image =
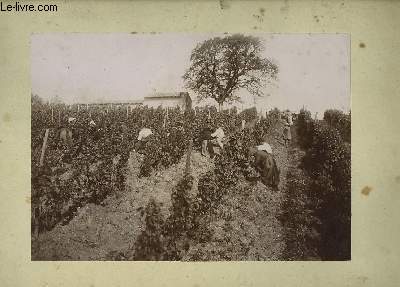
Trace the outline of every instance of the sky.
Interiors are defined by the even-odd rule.
[[[190,54],[195,46],[205,40],[222,34],[109,34],[59,33],[57,34],[32,34],[31,39],[31,70],[32,92],[49,101],[57,95],[65,103],[85,103],[139,100],[154,92],[171,92],[186,91],[182,77],[185,71],[190,65]],[[259,36],[265,47],[262,56],[270,59],[279,66],[278,80],[264,88],[264,97],[255,99],[245,91],[238,91],[243,103],[236,104],[240,107],[247,108],[256,105],[258,109],[269,110],[275,107],[297,111],[304,106],[313,113],[318,112],[319,118],[326,109],[334,108],[346,111],[350,110],[350,36],[343,34],[267,34],[253,33],[248,35]],[[192,99],[196,95],[189,90]],[[199,104],[212,103],[207,101]]]

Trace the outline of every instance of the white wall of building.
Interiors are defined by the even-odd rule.
[[[152,108],[157,108],[160,106],[164,108],[171,107],[175,107],[180,106],[178,107],[184,108],[184,100],[180,98],[175,98],[177,99],[171,98],[172,99],[167,98],[153,99],[146,99],[145,97],[143,104],[145,106],[147,105],[149,108],[154,107]]]

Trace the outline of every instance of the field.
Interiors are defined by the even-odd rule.
[[[293,138],[289,146],[285,146],[282,139],[283,127],[280,110],[273,110],[260,118],[255,109],[246,110],[240,113],[235,109],[219,112],[214,108],[199,108],[184,112],[178,109],[151,109],[144,107],[109,106],[105,107],[53,105],[32,103],[32,260],[172,260],[195,261],[245,260],[350,260],[350,116],[337,111],[327,111],[323,120],[313,120],[309,112],[302,110],[297,116],[291,129]],[[247,155],[248,148],[259,144],[264,140],[271,144],[280,171],[280,182],[277,189],[268,188],[258,180],[258,174]],[[211,121],[214,128],[221,126],[229,138],[220,157],[210,159],[201,155],[199,137],[207,119]],[[145,147],[145,156],[134,152],[134,146],[139,130],[144,126],[151,127],[155,134]],[[65,124],[68,117],[76,117],[72,143],[66,144],[61,141],[57,131]],[[46,128],[48,134],[44,156],[41,160]],[[239,128],[243,119],[250,124],[244,129]],[[95,127],[88,126],[91,119],[96,123]]]

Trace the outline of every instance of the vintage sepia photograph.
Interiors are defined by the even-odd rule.
[[[351,117],[350,94],[350,36],[346,34],[278,34],[256,33],[185,34],[173,33],[120,33],[98,34],[74,33],[31,34],[31,261],[342,261],[351,259]]]

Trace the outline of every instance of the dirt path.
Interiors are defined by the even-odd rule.
[[[292,143],[288,151],[288,167],[286,179],[286,186],[283,205],[283,213],[281,217],[281,221],[284,227],[284,234],[286,245],[284,253],[285,260],[321,260],[317,248],[320,237],[313,224],[319,222],[314,215],[314,209],[312,206],[313,199],[309,197],[309,177],[304,169],[298,168],[306,151],[300,149],[297,140],[296,127],[292,127]]]
[[[76,216],[65,226],[59,224],[51,231],[40,235],[39,240],[32,240],[32,260],[108,260],[115,258],[115,254],[129,250],[142,230],[144,225],[142,211],[151,197],[155,198],[161,205],[164,215],[168,214],[171,203],[170,193],[172,189],[183,176],[185,165],[185,157],[177,164],[172,166],[165,170],[155,173],[148,177],[137,179],[137,169],[131,156],[129,163],[127,182],[127,189],[119,195],[109,197],[104,203],[104,206],[91,204],[79,209]],[[213,168],[212,164],[198,153],[193,153],[192,160],[192,168],[196,186],[200,176]]]

